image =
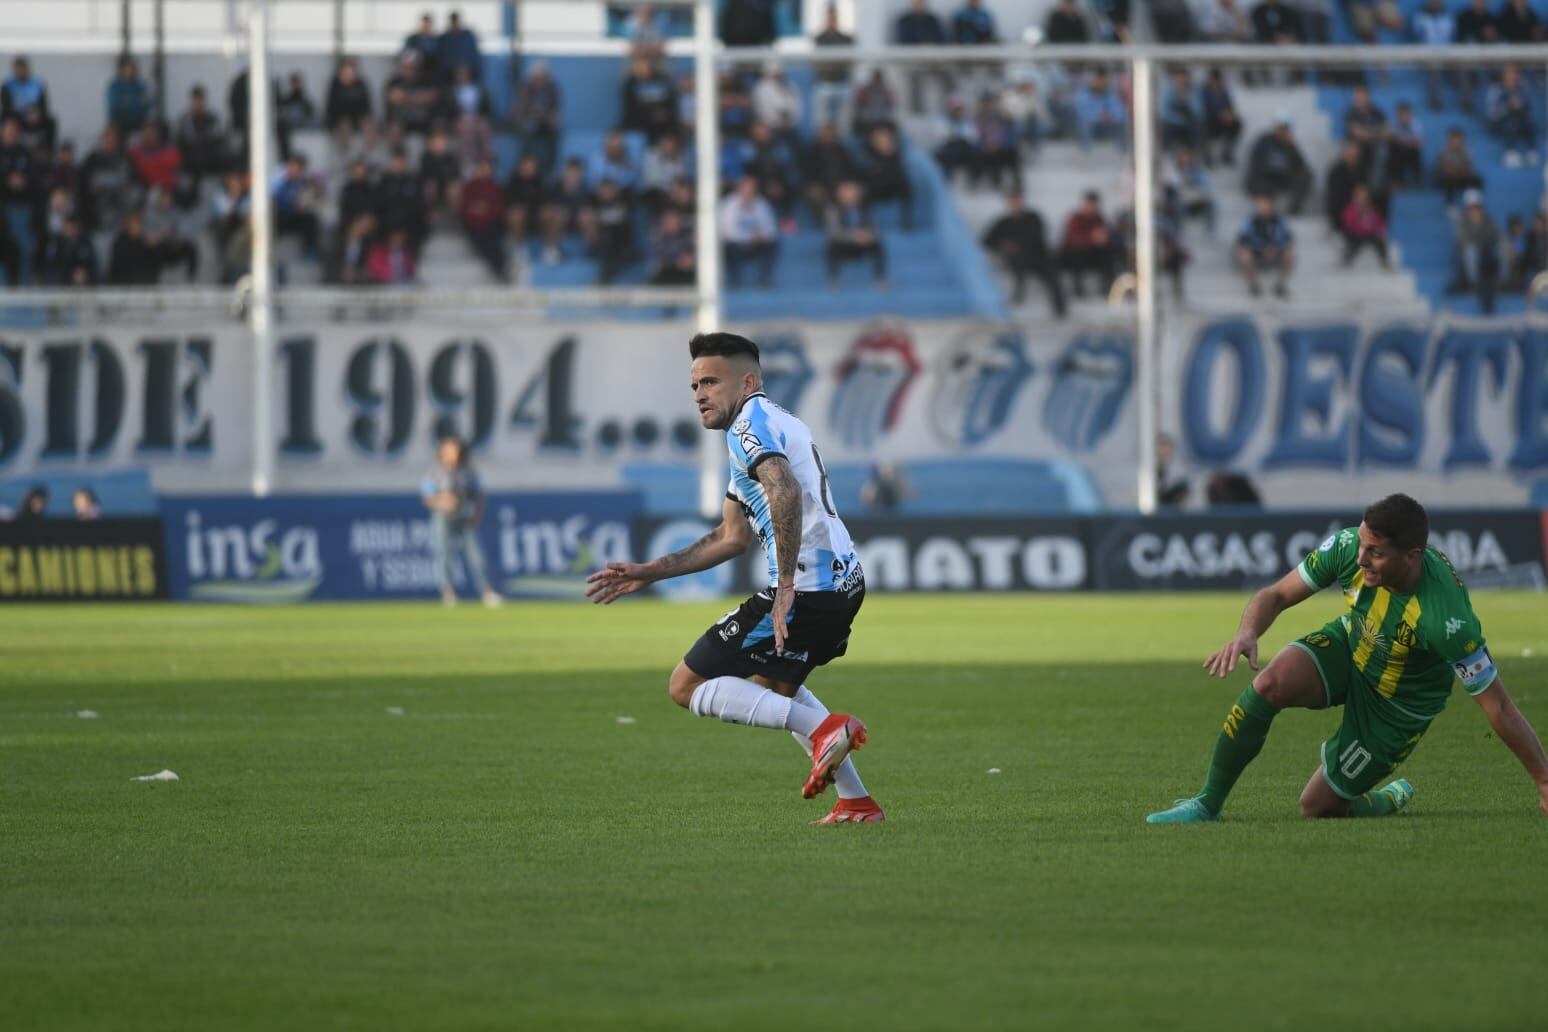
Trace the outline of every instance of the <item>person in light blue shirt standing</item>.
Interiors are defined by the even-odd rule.
[[[501,605],[502,598],[488,582],[486,560],[477,536],[486,501],[479,478],[469,464],[467,445],[456,436],[448,435],[440,441],[437,462],[426,475],[421,487],[421,496],[425,506],[431,513],[432,542],[442,598],[446,606],[455,605],[457,597],[452,570],[453,552],[461,551],[468,572],[485,605],[492,608]]]

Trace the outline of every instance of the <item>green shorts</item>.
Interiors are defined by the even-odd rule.
[[[1427,729],[1431,721],[1404,715],[1380,696],[1355,667],[1348,631],[1340,619],[1291,643],[1311,656],[1322,678],[1328,706],[1343,706],[1343,718],[1337,732],[1321,746],[1323,775],[1334,792],[1346,799],[1356,799],[1380,784],[1408,757]]]

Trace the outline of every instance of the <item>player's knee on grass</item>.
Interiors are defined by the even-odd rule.
[[[1348,816],[1353,807],[1352,801],[1344,799],[1332,791],[1319,770],[1306,785],[1299,800],[1302,818],[1311,819],[1336,818]]]
[[[668,690],[672,701],[684,708],[688,708],[695,691],[704,679],[695,673],[683,663],[679,663],[670,676]]]

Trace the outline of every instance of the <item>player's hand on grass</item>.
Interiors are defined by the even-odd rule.
[[[608,604],[620,597],[643,588],[655,579],[649,575],[647,566],[643,564],[623,562],[611,562],[587,578],[586,596],[595,604]]]
[[[774,643],[776,652],[782,651],[787,637],[787,623],[793,606],[795,591],[793,585],[779,585],[776,589],[771,617],[774,633]]]
[[[1245,656],[1251,669],[1256,672],[1259,668],[1258,661],[1258,641],[1256,636],[1244,633],[1238,635],[1208,659],[1203,665],[1210,675],[1224,678],[1234,671],[1240,658]]]

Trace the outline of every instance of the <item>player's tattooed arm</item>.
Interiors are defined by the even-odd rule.
[[[779,585],[794,585],[802,530],[802,512],[801,489],[787,460],[782,456],[775,456],[760,463],[755,471],[768,502],[771,522],[774,535]]]
[[[785,456],[779,455],[764,460],[756,468],[756,476],[765,492],[775,541],[777,574],[774,602],[770,615],[774,631],[775,651],[783,650],[788,633],[788,624],[793,609],[795,592],[794,588],[802,530],[802,490]]]
[[[713,530],[683,549],[647,563],[611,562],[587,578],[586,596],[593,602],[605,604],[657,581],[708,569],[744,553],[753,539],[752,532],[737,503],[728,499],[724,507],[722,523]]]

